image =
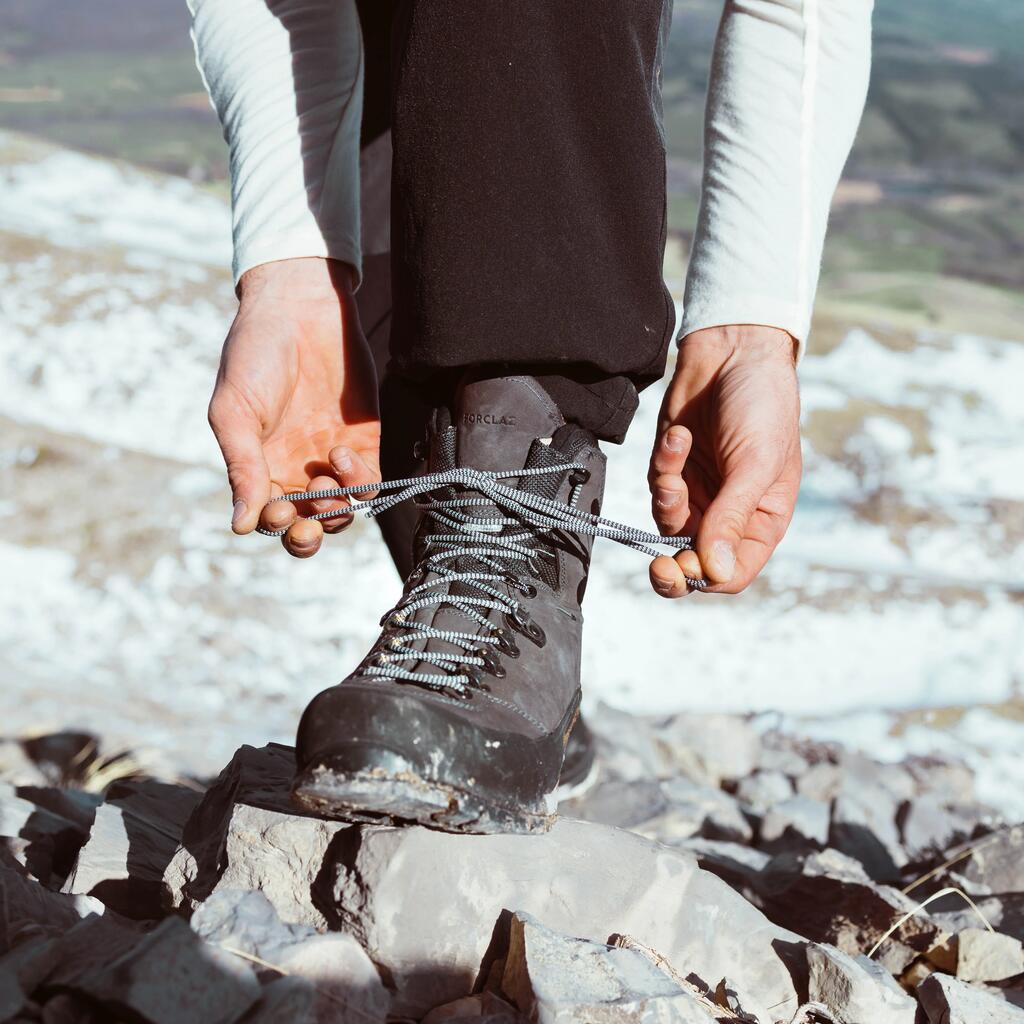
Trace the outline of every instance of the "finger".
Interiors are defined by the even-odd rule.
[[[675,535],[681,532],[689,514],[689,493],[682,474],[692,443],[692,436],[689,430],[679,425],[673,425],[662,432],[656,440],[649,467],[648,481],[652,497],[652,513],[660,532],[667,535]]]
[[[351,487],[380,482],[379,450],[357,451],[346,446],[336,446],[329,454],[329,460],[336,477],[342,486]],[[356,500],[365,500],[376,494],[376,490],[368,490],[355,496]]]
[[[282,538],[282,542],[286,550],[296,558],[307,558],[317,553],[320,548],[323,537],[323,529],[318,521],[298,518],[289,528]]]
[[[662,535],[677,535],[682,532],[690,516],[688,487],[682,477],[677,475],[664,475],[656,477],[651,483],[652,497],[652,513]]]
[[[262,528],[271,532],[275,532],[289,528],[297,517],[297,510],[293,502],[275,501],[265,505],[259,516],[259,523]],[[271,497],[278,497],[284,493],[281,486],[275,483],[271,487]]]
[[[664,475],[680,475],[692,446],[692,434],[687,428],[680,425],[672,425],[658,436],[651,456],[649,477],[652,481],[656,477]]]
[[[702,574],[699,560],[693,551],[680,551],[673,557],[661,555],[654,559],[648,569],[652,586],[656,593],[667,598],[676,598],[683,597],[692,592],[693,588],[688,579],[700,579]]]
[[[350,504],[346,497],[314,499],[309,504],[312,512],[319,513],[343,509]],[[318,520],[324,532],[334,534],[343,530],[351,524],[352,519],[351,515],[344,515],[328,519]],[[333,477],[319,476],[311,480],[307,490],[311,492],[334,489],[339,486],[338,480]]]
[[[260,425],[255,416],[224,397],[222,392],[215,392],[209,408],[208,418],[223,455],[232,492],[233,508],[231,526],[236,534],[246,534],[255,529],[261,512],[270,494],[270,477],[262,446]]]
[[[712,584],[729,584],[736,576],[740,545],[748,533],[748,527],[761,500],[775,481],[776,469],[763,458],[750,457],[728,471],[719,491],[703,514],[696,538],[696,549],[706,577]]]

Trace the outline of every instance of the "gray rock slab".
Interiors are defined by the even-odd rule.
[[[723,714],[696,714],[684,713],[675,715],[665,720],[658,729],[659,740],[672,752],[680,752],[675,755],[681,766],[694,755],[708,781],[739,780],[749,775],[757,768],[762,748],[760,735],[750,722],[738,716]],[[685,759],[678,756],[685,751]]]
[[[902,809],[899,818],[902,843],[911,859],[918,860],[931,855],[938,855],[953,845],[970,837],[987,816],[986,809],[976,804],[951,804],[943,794],[927,792],[907,802]]]
[[[445,1024],[450,1021],[459,1021],[472,1020],[477,1024],[524,1024],[527,1018],[519,1013],[516,1008],[492,992],[486,991],[482,993],[470,995],[435,1008],[424,1017],[421,1024]]]
[[[6,952],[32,934],[59,935],[89,914],[102,914],[106,908],[101,902],[91,897],[65,895],[52,892],[11,866],[0,863],[0,895],[3,901],[3,912],[0,916],[0,953]]]
[[[510,942],[501,988],[519,1009],[539,1024],[629,1024],[715,1024],[707,1004],[673,980],[641,952],[574,938],[550,930],[530,915],[517,912],[511,922]]]
[[[720,789],[696,783],[683,777],[663,782],[661,788],[669,804],[663,816],[644,831],[660,841],[669,843],[696,835],[706,838],[727,841],[750,842],[754,836],[752,826],[743,813],[736,799]]]
[[[999,894],[1024,892],[1024,825],[1016,825],[964,844],[961,849],[973,848],[971,855],[955,866],[955,871],[965,888],[973,894]],[[951,855],[959,850],[949,851]]]
[[[163,875],[179,844],[186,821],[200,800],[201,794],[183,786],[148,780],[115,784],[108,792],[106,800],[97,810],[87,841],[80,851],[62,890],[71,894],[91,894],[124,916],[139,919],[160,918],[165,911]]]
[[[876,883],[870,879],[859,862],[835,850],[830,849],[809,855],[779,854],[759,873],[751,879],[766,915],[784,927],[790,928],[815,941],[836,946],[850,955],[857,955],[870,949],[898,918],[917,907],[915,902],[894,888]],[[882,946],[878,958],[894,973],[901,973],[912,960],[932,947],[940,934],[940,929],[925,912],[915,914]]]
[[[319,934],[310,925],[282,923],[267,897],[256,891],[219,890],[192,916],[191,927],[197,935],[218,948],[237,950],[255,956],[292,976],[306,979],[314,985],[316,995],[314,1010],[317,1020],[332,1021],[342,1012],[365,1021],[385,1021],[390,1003],[390,998],[373,963],[351,935],[339,932]]]
[[[830,823],[830,809],[828,804],[804,795],[795,795],[772,805],[764,816],[760,828],[760,843],[764,848],[777,849],[790,845],[803,846],[811,845],[822,847],[828,843]]]
[[[109,1011],[159,1024],[233,1024],[260,998],[260,986],[248,964],[239,958],[199,940],[182,920],[170,917],[119,957],[80,974],[75,982],[75,990],[104,1005]]]
[[[916,993],[927,1017],[928,1024],[1024,1024],[1024,1011],[998,997],[982,991],[948,975],[936,972],[932,974],[917,987]]]
[[[283,921],[291,923],[305,923],[323,931],[328,923],[314,902],[312,890],[334,837],[352,826],[299,813],[288,801],[294,765],[292,749],[273,744],[261,749],[243,746],[209,789],[186,823],[181,842],[163,874],[165,897],[172,907],[197,908],[209,895],[222,889],[263,891]]]
[[[902,845],[897,824],[898,800],[886,788],[866,782],[854,786],[844,779],[843,789],[833,802],[831,829],[828,842],[830,846],[858,860],[873,879],[882,882],[894,882],[900,879],[900,869],[909,859]]]
[[[353,933],[396,986],[394,1013],[414,1015],[471,992],[493,942],[495,923],[506,908],[520,908],[558,931],[603,943],[614,933],[627,934],[657,952],[680,971],[696,975],[712,988],[724,977],[748,1005],[774,1005],[781,1016],[794,1011],[798,1000],[780,951],[799,947],[799,937],[775,926],[721,880],[698,868],[694,859],[630,833],[595,824],[562,819],[545,835],[456,836],[420,828],[366,828],[359,844],[334,865],[333,895],[341,926]]]
[[[759,770],[740,780],[736,788],[736,798],[758,814],[763,815],[774,806],[792,797],[794,792],[792,781],[787,775],[778,770]]]
[[[864,957],[853,957],[832,946],[816,944],[806,948],[809,973],[809,999],[813,1002],[821,1002],[828,1008],[838,1024],[914,1024],[918,1005],[899,985],[891,975],[876,963]]]
[[[918,794],[933,793],[938,794],[948,801],[970,804],[976,801],[974,774],[964,762],[950,756],[941,754],[913,755],[905,759],[903,765],[914,781]]]
[[[1024,970],[1024,950],[1020,939],[981,928],[967,928],[957,935],[957,956],[956,977],[964,981],[987,982],[1001,981],[1021,974]]]
[[[313,985],[304,978],[282,977],[263,987],[259,1000],[241,1020],[241,1024],[328,1024],[319,1020],[316,1011],[317,994]]]
[[[6,840],[5,846],[33,877],[48,885],[52,883],[55,873],[64,872],[87,837],[90,814],[86,815],[82,808],[67,797],[49,801],[66,813],[59,813],[34,798],[37,794],[45,797],[55,791],[40,788],[18,787],[0,781],[0,838]]]
[[[665,812],[669,805],[668,799],[662,790],[661,783],[656,779],[629,780],[612,778],[603,781],[581,797],[566,802],[558,809],[563,815],[622,828],[635,828],[657,818]]]

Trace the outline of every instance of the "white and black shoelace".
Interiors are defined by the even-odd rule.
[[[655,545],[693,551],[693,538],[663,536],[609,520],[576,506],[588,470],[578,462],[500,472],[458,468],[380,483],[287,494],[271,501],[304,501],[345,498],[376,490],[377,496],[337,509],[311,514],[306,519],[323,520],[361,512],[370,519],[406,500],[429,496],[419,503],[423,514],[432,518],[435,528],[424,537],[426,551],[412,578],[434,576],[410,589],[380,623],[393,633],[363,673],[408,682],[464,698],[472,688],[487,688],[482,675],[504,675],[497,654],[515,651],[515,639],[487,617],[488,610],[505,612],[519,631],[537,643],[544,643],[544,633],[514,596],[498,587],[502,582],[527,597],[536,591],[514,568],[515,563],[535,568],[537,559],[552,555],[538,544],[542,532],[554,530],[607,538],[653,557],[659,553]],[[568,473],[576,473],[568,502],[556,501],[499,481],[507,479]],[[480,632],[447,631],[411,618],[418,610],[435,605],[451,606],[484,630]],[[450,652],[424,650],[430,640],[443,641],[455,648]],[[437,667],[437,674],[410,670],[406,664],[425,663]],[[692,589],[705,589],[708,581],[686,577]],[[458,488],[475,494],[450,491],[451,497],[437,497],[435,492]],[[280,536],[287,531],[257,529],[266,536]],[[474,514],[473,507],[488,509],[489,515]]]

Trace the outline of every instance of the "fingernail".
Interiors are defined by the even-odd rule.
[[[718,540],[712,546],[711,557],[716,571],[716,575],[721,578],[723,582],[728,582],[732,578],[735,568],[736,556],[732,546],[726,541]]]
[[[685,445],[684,440],[680,435],[669,432],[665,437],[665,447],[670,451],[676,453],[683,452]]]
[[[669,509],[677,506],[681,497],[680,492],[659,488],[655,494],[656,503],[662,508]]]
[[[233,506],[232,525],[236,525],[243,517],[247,509],[246,501],[239,499],[234,502]]]
[[[652,578],[652,583],[656,591],[661,594],[670,594],[674,588],[674,583],[671,581],[665,580],[658,578]]]
[[[350,471],[352,467],[352,461],[351,454],[347,451],[343,451],[335,456],[333,461],[334,467],[339,473],[346,473]]]

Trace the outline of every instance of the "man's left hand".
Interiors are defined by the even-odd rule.
[[[662,596],[673,598],[689,593],[686,577],[709,579],[708,591],[735,594],[747,587],[763,568],[792,520],[802,469],[799,429],[799,400],[793,336],[776,328],[753,325],[736,325],[695,331],[681,342],[676,369],[663,403],[648,476],[655,519],[663,534],[696,536],[696,552],[680,551],[674,557],[658,556],[649,567],[652,586]]]

